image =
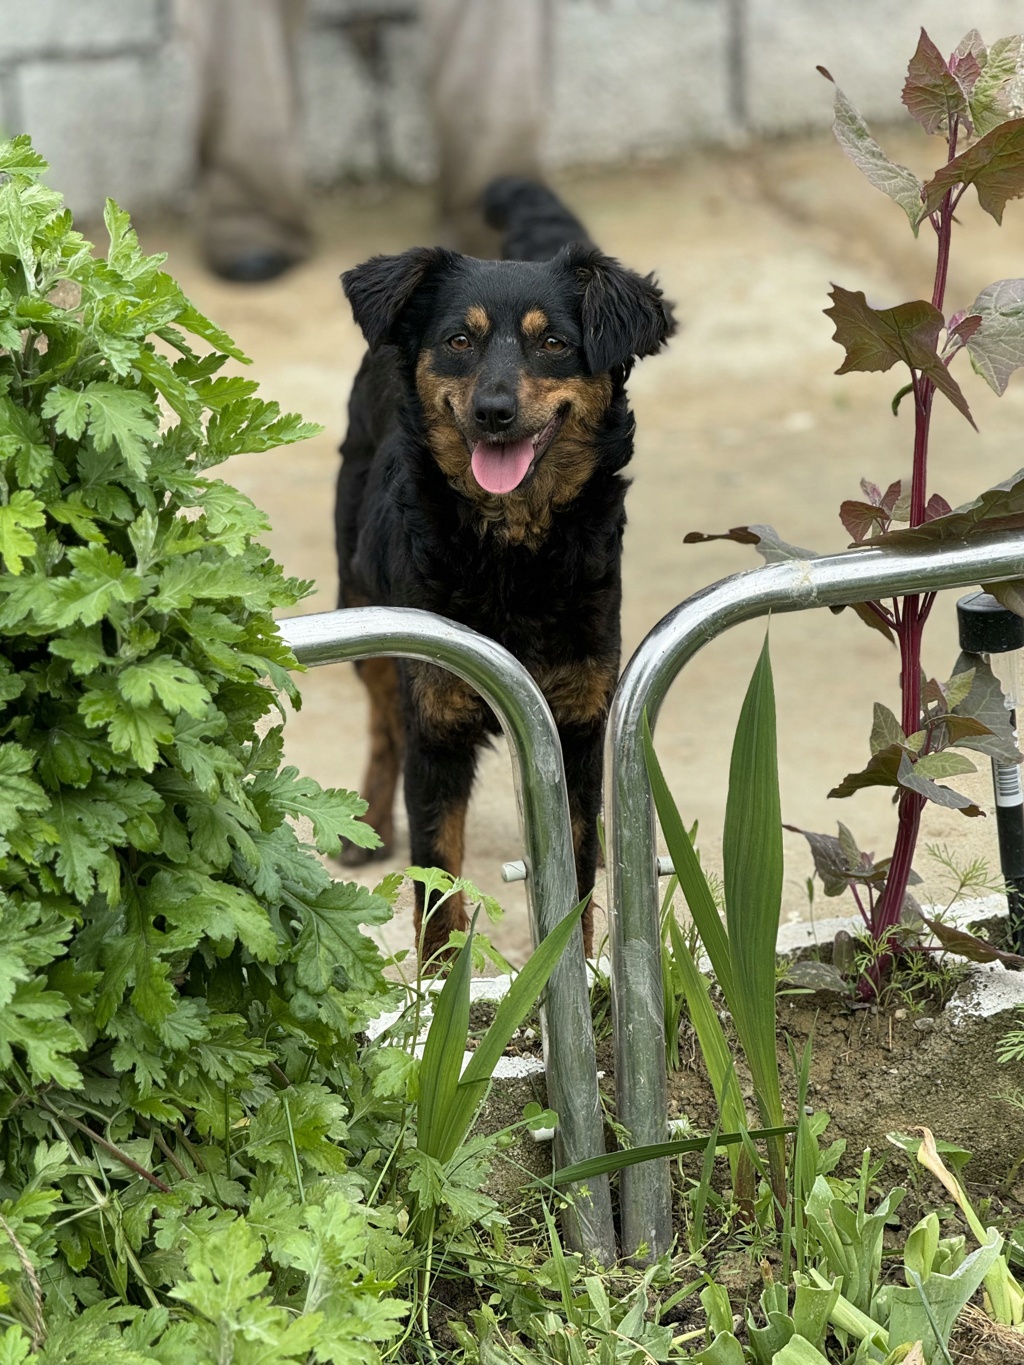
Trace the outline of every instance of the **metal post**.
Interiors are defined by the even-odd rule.
[[[605,749],[605,824],[618,1120],[630,1131],[635,1146],[665,1141],[667,1134],[667,1093],[654,818],[642,747],[641,720],[646,708],[652,729],[666,692],[679,671],[700,648],[735,624],[765,615],[987,583],[1024,576],[1024,536],[1018,533],[980,535],[971,541],[918,550],[870,548],[832,556],[773,564],[736,574],[697,593],[666,616],[645,638],[625,669],[612,702]],[[671,1194],[667,1161],[642,1163],[621,1172],[623,1254],[655,1257],[668,1250],[672,1239]]]
[[[409,657],[446,668],[474,687],[493,710],[509,743],[527,866],[526,887],[534,943],[545,937],[578,901],[569,809],[558,730],[541,690],[523,666],[498,642],[429,612],[402,608],[364,607],[291,618],[279,622],[280,632],[301,664],[313,666],[371,657]],[[549,1101],[560,1117],[555,1139],[555,1158],[559,1167],[604,1154],[605,1149],[588,986],[581,931],[579,927],[550,980],[543,1009],[543,1038]],[[607,1176],[573,1188],[574,1204],[565,1231],[572,1244],[606,1266],[614,1263],[616,1249]]]

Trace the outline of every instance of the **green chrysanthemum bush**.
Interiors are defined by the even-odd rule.
[[[316,431],[255,396],[256,383],[219,372],[242,353],[189,303],[157,257],[144,257],[125,214],[109,203],[107,258],[97,259],[40,175],[46,168],[24,137],[0,146],[0,1365],[31,1359],[53,1365],[370,1360],[400,1329],[404,1306],[388,1292],[403,1255],[384,1211],[364,1207],[366,1151],[374,1145],[356,1036],[387,993],[378,951],[359,928],[391,913],[385,898],[332,880],[293,822],[307,816],[322,852],[343,836],[372,844],[357,798],[321,788],[281,764],[281,729],[266,726],[293,663],[270,614],[304,595],[255,539],[268,525],[247,497],[204,471],[238,453],[268,451]]]

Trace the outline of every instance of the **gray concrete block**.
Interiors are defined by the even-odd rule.
[[[428,183],[436,177],[438,165],[436,140],[427,102],[422,31],[418,24],[396,23],[385,26],[381,33],[381,140],[383,166],[392,174],[416,184]]]
[[[348,178],[369,179],[381,172],[381,156],[378,133],[380,94],[375,77],[361,54],[342,30],[320,28],[308,31],[303,40],[300,59],[305,151],[309,177],[316,184],[330,184]]]
[[[78,56],[107,54],[153,46],[161,41],[169,24],[170,0],[0,0],[0,66],[31,57],[70,55]]]
[[[637,155],[665,155],[685,145],[721,139],[730,133],[727,11],[723,0],[560,0],[554,10],[553,105],[546,136],[546,159],[556,165],[622,160]]]
[[[35,62],[22,64],[15,73],[15,100],[22,131],[28,131],[53,168],[49,182],[61,190],[75,215],[88,220],[99,215],[108,195],[132,211],[179,202],[194,178],[196,96],[192,63],[183,49],[170,43],[152,58],[122,56],[71,62]]]
[[[815,70],[817,63],[826,66],[866,118],[882,121],[907,117],[900,98],[908,62],[915,49],[923,25],[943,52],[950,53],[969,27],[977,27],[987,41],[1021,30],[1021,11],[1015,0],[975,0],[969,7],[952,0],[862,0],[854,6],[845,0],[748,0],[745,56],[750,127],[756,132],[780,133],[829,124],[833,100],[830,87]]]

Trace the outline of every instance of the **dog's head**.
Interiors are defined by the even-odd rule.
[[[426,419],[431,449],[448,478],[472,498],[499,498],[542,485],[557,504],[575,493],[594,467],[592,440],[611,401],[614,375],[627,374],[635,359],[656,353],[675,329],[672,313],[652,277],[644,278],[593,248],[572,245],[547,262],[478,261],[441,249],[416,249],[397,256],[379,256],[346,273],[342,280],[356,320],[371,346],[397,345],[412,370]]]

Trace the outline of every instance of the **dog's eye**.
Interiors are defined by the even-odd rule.
[[[560,353],[566,349],[566,343],[558,337],[553,335],[546,336],[541,344],[541,349],[546,352],[551,354]]]
[[[450,348],[455,351],[463,352],[471,348],[471,343],[468,337],[464,334],[458,334],[448,339],[447,343]]]

